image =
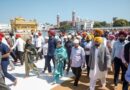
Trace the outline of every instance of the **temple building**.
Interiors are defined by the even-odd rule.
[[[14,20],[10,20],[11,28],[13,31],[18,32],[25,32],[36,31],[37,29],[38,24],[37,24],[36,20],[31,20],[27,21],[23,18],[19,17],[15,18]]]

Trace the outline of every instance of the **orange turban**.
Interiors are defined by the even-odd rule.
[[[95,29],[95,33],[98,33],[101,37],[104,33],[103,30],[99,29]]]
[[[102,42],[103,44],[103,38],[101,37],[95,37],[94,40],[94,42],[97,42],[101,44]]]
[[[93,38],[94,40],[94,35],[92,34],[90,34],[92,40]]]
[[[84,37],[86,37],[87,33],[88,32],[83,32],[82,35]]]

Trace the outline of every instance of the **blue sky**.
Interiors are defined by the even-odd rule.
[[[48,22],[54,24],[56,24],[56,16],[58,12],[60,15],[61,20],[71,20],[71,14],[74,9],[76,12],[76,16],[85,19],[97,20],[110,22],[112,21],[112,17],[116,17],[128,19],[130,22],[130,0],[0,0],[0,23],[9,23],[9,20],[15,17],[21,16],[22,17],[28,19],[33,19],[35,18],[38,22],[43,23]]]

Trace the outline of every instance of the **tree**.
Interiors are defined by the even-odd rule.
[[[113,22],[113,27],[117,27],[128,26],[129,24],[129,22],[127,20],[123,19],[118,19]]]
[[[105,21],[101,22],[100,23],[102,27],[106,27],[107,26],[107,22]]]
[[[128,22],[129,24],[130,27],[130,21]]]
[[[92,27],[96,28],[100,28],[102,25],[101,26],[100,22],[94,22],[94,26]]]
[[[94,28],[107,27],[108,25],[109,24],[105,21],[101,21],[103,22],[95,22],[94,24]]]
[[[72,24],[70,22],[64,21],[65,22],[61,22],[60,25],[59,29],[62,30],[68,30],[72,28]]]
[[[58,29],[63,30],[68,30],[72,28],[72,26],[68,24],[67,24],[60,26],[60,28]]]

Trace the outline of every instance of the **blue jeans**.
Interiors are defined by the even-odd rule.
[[[3,72],[6,78],[7,78],[13,82],[17,79],[16,78],[10,74],[8,73],[7,69],[9,64],[9,60],[5,61],[2,61],[1,64]]]

